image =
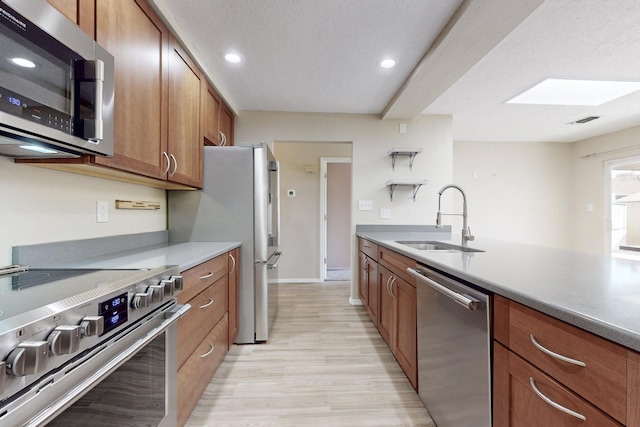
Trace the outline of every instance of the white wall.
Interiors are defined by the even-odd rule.
[[[352,224],[351,239],[355,241],[355,224],[434,224],[437,207],[437,189],[452,181],[452,125],[450,116],[421,116],[407,124],[407,133],[399,134],[399,121],[380,120],[378,116],[369,115],[290,113],[241,111],[236,122],[235,137],[238,142],[308,141],[351,142],[353,149]],[[429,183],[419,191],[415,203],[408,189],[397,189],[392,203],[389,199],[389,194],[385,182],[391,179],[427,179]],[[392,147],[421,147],[424,151],[416,157],[412,172],[406,158],[399,158],[394,172],[391,168],[391,159],[387,153]],[[373,211],[357,211],[358,202],[362,199],[373,201]],[[283,256],[279,273],[281,277],[294,277]],[[391,208],[391,219],[379,219],[379,208]],[[357,262],[356,251],[352,248],[352,266],[356,277]],[[352,283],[351,297],[357,298],[357,287]],[[287,232],[283,229],[283,241]]]
[[[11,246],[42,243],[154,231],[166,230],[166,202],[165,191],[146,187],[39,168],[21,164],[15,164],[12,159],[0,156],[0,199],[2,203],[0,207],[0,265],[7,265],[11,263]],[[161,209],[154,211],[115,210],[115,199],[161,202]],[[105,223],[96,223],[96,203],[99,199],[109,203],[109,221]]]
[[[572,209],[573,214],[572,219],[574,225],[572,239],[576,250],[592,253],[602,253],[605,249],[605,230],[609,227],[608,198],[604,191],[605,173],[605,162],[640,155],[640,127],[634,127],[625,130],[580,141],[572,144],[573,184],[575,191]],[[586,208],[588,204],[592,204],[594,208],[593,212],[588,212]],[[590,156],[585,159],[581,156]]]
[[[571,144],[552,143],[465,142],[454,141],[454,182],[462,187],[468,195],[469,225],[473,235],[553,247],[566,248],[572,247],[572,214],[573,206],[572,151]],[[459,196],[456,200],[456,213],[460,210]]]
[[[311,282],[318,281],[320,277],[320,226],[320,157],[351,157],[351,143],[279,142],[275,142],[273,152],[280,164],[281,237],[280,249],[283,253],[278,265],[278,273],[281,280],[300,282]],[[316,173],[306,173],[304,169],[307,165],[316,167]],[[288,197],[288,190],[295,190],[296,197]]]

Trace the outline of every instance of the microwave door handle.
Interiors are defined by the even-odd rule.
[[[74,110],[72,115],[75,126],[80,127],[73,133],[97,145],[104,138],[103,125],[103,114],[104,82],[105,76],[103,60],[78,60],[74,62],[73,80],[74,98],[73,102]],[[94,102],[93,107],[93,118],[84,118],[80,116],[80,86],[87,83],[93,83],[94,92],[93,97]]]

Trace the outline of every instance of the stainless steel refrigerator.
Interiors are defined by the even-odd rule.
[[[242,344],[265,342],[269,336],[269,330],[277,312],[277,264],[282,252],[278,252],[279,236],[279,175],[278,164],[267,144],[246,144],[238,146],[222,147],[208,146],[204,148],[204,183],[202,191],[168,191],[168,213],[169,241],[174,242],[201,241],[240,241],[239,312],[239,331],[236,343]]]

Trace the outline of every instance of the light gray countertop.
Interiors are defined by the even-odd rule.
[[[240,242],[187,242],[185,243],[165,243],[122,251],[104,255],[55,264],[55,268],[73,268],[126,269],[153,268],[165,265],[178,265],[181,272],[240,246]]]
[[[640,262],[545,247],[479,238],[469,243],[470,247],[486,251],[473,253],[428,252],[410,248],[394,241],[399,240],[436,240],[457,244],[461,243],[458,236],[452,241],[448,235],[441,233],[357,231],[357,235],[405,255],[421,263],[462,279],[491,292],[501,295],[632,349],[640,351]]]

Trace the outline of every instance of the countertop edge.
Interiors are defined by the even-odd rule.
[[[498,283],[489,281],[437,261],[425,255],[418,258],[414,252],[402,248],[402,246],[393,242],[397,238],[387,239],[382,239],[374,232],[357,232],[356,236],[370,240],[379,245],[402,254],[416,261],[459,278],[480,288],[502,296],[565,322],[569,324],[636,351],[640,351],[640,335],[623,327],[571,310],[564,306],[541,300],[532,295],[515,291]]]

